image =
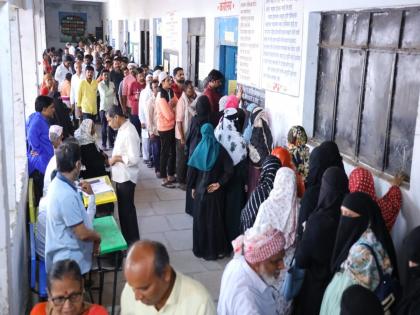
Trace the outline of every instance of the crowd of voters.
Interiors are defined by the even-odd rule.
[[[406,236],[398,258],[390,234],[402,204],[401,184],[404,178],[398,175],[393,178],[389,191],[383,196],[376,196],[372,173],[367,168],[357,167],[347,174],[337,145],[331,141],[323,142],[310,151],[305,130],[300,126],[291,126],[285,146],[274,146],[268,117],[264,108],[243,100],[241,87],[234,95],[220,95],[224,77],[220,71],[212,69],[205,80],[203,93],[198,92],[191,81],[185,80],[184,70],[178,66],[169,74],[160,65],[151,70],[147,65],[138,65],[102,41],[86,43],[80,41],[75,48],[70,42],[62,49],[47,49],[43,57],[44,79],[35,103],[35,111],[28,119],[26,129],[29,173],[34,183],[35,201],[39,208],[36,239],[37,255],[46,261],[48,301],[36,304],[30,314],[108,314],[104,307],[86,302],[84,291],[94,255],[98,255],[101,237],[93,228],[94,217],[114,214],[114,204],[96,206],[93,191],[86,179],[109,174],[115,187],[120,228],[129,246],[122,267],[126,282],[120,298],[121,315],[175,314],[264,315],[286,314],[305,315],[377,315],[381,314],[420,315],[420,226]],[[164,188],[185,190],[187,213],[193,217],[193,254],[208,261],[231,257],[223,273],[217,307],[203,285],[172,268],[166,248],[160,243],[141,239],[134,200],[135,190],[142,162],[154,171]],[[90,196],[88,206],[84,206],[80,192]]]

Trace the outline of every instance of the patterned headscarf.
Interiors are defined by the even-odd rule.
[[[356,167],[350,174],[349,179],[349,188],[350,192],[363,192],[369,195],[373,200],[377,202],[381,210],[382,215],[385,221],[388,230],[391,230],[395,222],[401,207],[402,201],[402,197],[400,189],[396,186],[391,187],[387,194],[380,198],[376,196],[373,176],[370,171],[360,167]]]
[[[295,243],[296,236],[298,208],[296,182],[296,176],[294,171],[287,167],[281,167],[277,172],[275,179],[273,188],[270,193],[268,198],[260,205],[258,213],[253,227],[259,226],[264,227],[270,225],[284,234],[286,244],[285,245],[286,250]]]
[[[238,236],[232,243],[235,255],[243,255],[248,263],[253,264],[264,261],[273,256],[281,252],[285,247],[285,239],[283,233],[271,227],[263,229],[256,227],[248,230],[242,235]]]
[[[267,156],[262,165],[262,169],[259,181],[257,186],[251,195],[247,203],[243,209],[240,218],[242,231],[245,231],[249,228],[253,226],[256,217],[260,206],[268,197],[273,187],[274,180],[276,176],[277,170],[281,167],[281,163],[279,159],[274,156],[271,155]]]
[[[307,141],[307,135],[303,127],[298,125],[291,128],[288,133],[288,149],[291,155],[298,172],[302,175],[304,180],[305,180],[308,174],[309,168],[309,149],[306,145]]]
[[[91,132],[94,125],[93,120],[89,119],[84,119],[77,130],[75,131],[74,135],[75,137],[78,141],[80,146],[85,145],[96,142],[96,137]]]
[[[238,120],[237,109],[233,108],[229,108],[225,110],[224,115],[215,130],[215,136],[217,140],[226,150],[230,156],[233,162],[234,167],[236,165],[247,157],[247,148],[246,143],[242,136],[240,132],[238,132],[235,126],[234,120],[231,119],[235,116]]]

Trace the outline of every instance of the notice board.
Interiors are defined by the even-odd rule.
[[[303,0],[241,0],[240,5],[238,52],[238,82],[257,88],[295,96],[299,96],[301,62],[302,60]]]

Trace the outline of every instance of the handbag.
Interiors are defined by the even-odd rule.
[[[304,281],[305,275],[305,269],[300,268],[296,266],[294,256],[291,262],[289,268],[286,273],[282,288],[282,294],[285,299],[289,301],[296,297],[299,293],[302,287]]]
[[[376,253],[373,248],[369,245],[365,243],[360,244],[364,246],[369,249],[374,258],[377,268],[379,275],[379,279],[380,281],[377,287],[374,291],[375,294],[378,298],[382,305],[385,314],[390,314],[393,307],[397,304],[396,302],[401,292],[401,288],[398,280],[388,274],[384,274],[381,266],[377,257]]]

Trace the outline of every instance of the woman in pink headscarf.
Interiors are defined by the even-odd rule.
[[[234,95],[229,95],[231,96],[228,96],[226,101],[225,108],[226,109],[231,108],[235,108],[236,110],[239,106],[239,102],[238,98]]]

